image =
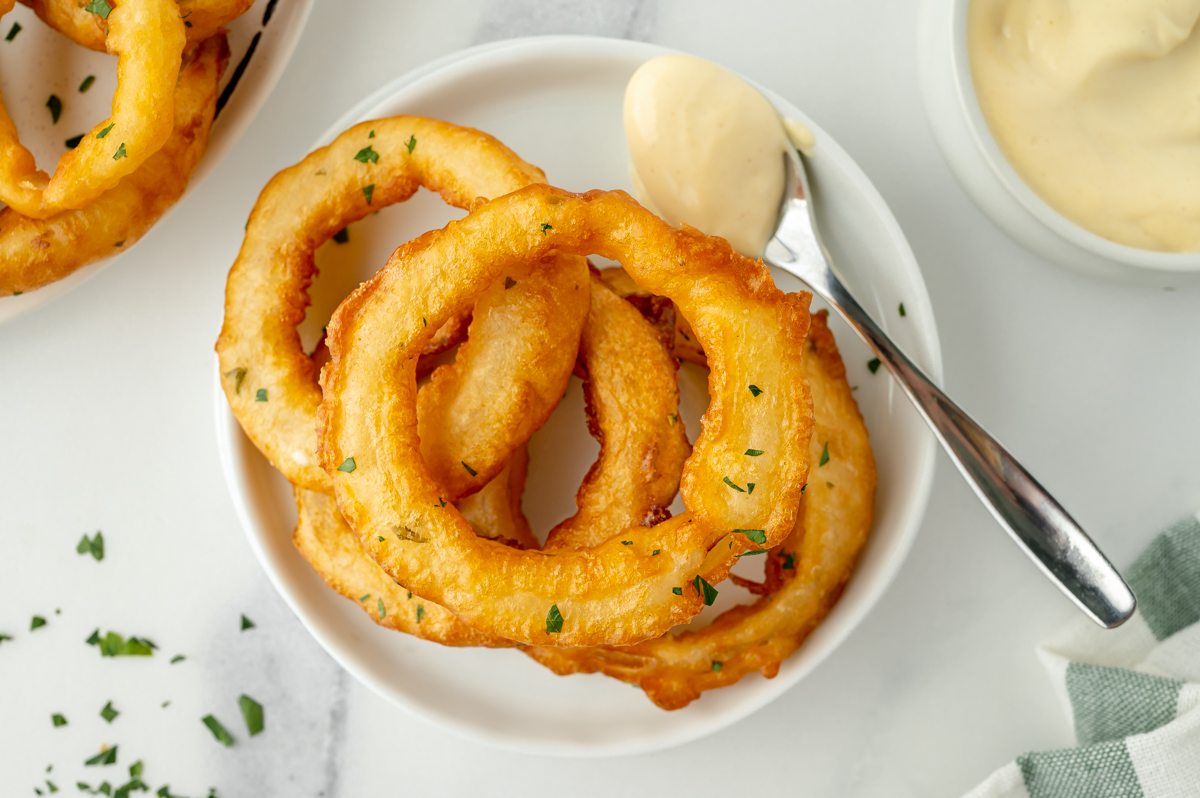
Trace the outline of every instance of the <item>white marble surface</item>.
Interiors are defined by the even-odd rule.
[[[933,144],[921,104],[914,65],[917,0],[822,2],[563,2],[463,0],[423,3],[318,3],[290,67],[251,129],[184,206],[117,264],[66,297],[0,330],[0,631],[16,638],[0,644],[0,794],[29,796],[48,774],[65,793],[78,781],[122,783],[129,763],[145,760],[145,781],[183,795],[258,796],[715,794],[748,786],[816,796],[956,796],[1021,751],[1070,745],[1069,730],[1034,657],[1033,645],[1074,611],[1002,534],[943,459],[922,533],[894,586],[842,648],[778,702],[721,733],[678,749],[625,760],[556,760],[512,755],[462,741],[386,705],[346,677],[304,632],[263,577],[237,524],[216,459],[211,404],[212,345],[219,327],[224,279],[257,192],[270,176],[296,159],[343,110],[396,74],[468,45],[514,35],[581,33],[641,38],[706,56],[768,85],[809,112],[855,157],[892,206],[924,269],[943,340],[947,388],[1020,456],[1123,566],[1160,527],[1200,504],[1198,315],[1195,292],[1134,289],[1095,282],[1041,263],[995,229],[956,186]],[[97,627],[151,638],[162,648],[153,659],[103,659],[82,641]],[[244,692],[266,706],[267,731],[247,739],[235,701]],[[108,553],[101,564],[74,553],[81,534],[104,531]],[[212,712],[239,738],[233,749],[217,746],[198,718]],[[120,746],[118,767],[82,767],[103,742]],[[122,714],[109,725],[97,715],[109,699]],[[28,632],[33,613],[47,617],[47,627]],[[66,714],[69,726],[52,728],[52,712]],[[241,612],[258,626],[239,632]]]

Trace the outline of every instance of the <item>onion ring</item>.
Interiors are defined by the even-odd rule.
[[[675,230],[621,192],[571,193],[537,184],[479,206],[466,217],[399,247],[384,268],[341,303],[327,330],[331,360],[322,370],[320,463],[332,477],[339,508],[375,560],[398,582],[447,608],[479,630],[520,642],[547,645],[629,644],[658,635],[699,612],[705,596],[756,536],[773,547],[791,532],[807,471],[813,409],[801,363],[811,294],[783,294],[772,283],[767,268],[733,252],[728,243],[691,229]],[[554,254],[595,254],[623,262],[639,286],[672,299],[688,319],[710,358],[710,400],[703,431],[682,475],[682,494],[689,512],[649,527],[631,527],[597,547],[553,554],[513,550],[477,537],[456,509],[439,504],[440,488],[423,461],[417,428],[415,375],[411,362],[431,334],[422,319],[432,319],[434,326],[457,313],[515,262],[527,263]],[[336,470],[347,457],[361,458],[353,474]],[[765,446],[763,457],[747,458],[744,449]]]
[[[804,362],[813,397],[817,430],[810,445],[810,455],[823,460],[822,451],[828,451],[829,460],[813,470],[802,501],[795,529],[785,542],[768,554],[765,584],[754,589],[763,595],[752,605],[735,607],[721,614],[706,628],[673,633],[629,647],[558,648],[529,646],[524,652],[559,674],[600,672],[641,686],[652,700],[664,709],[679,709],[699,697],[702,691],[729,685],[757,669],[770,679],[777,673],[781,662],[797,649],[834,606],[854,568],[872,522],[876,474],[867,431],[845,375],[845,370],[823,312],[814,315]]]
[[[120,0],[109,15],[110,31],[107,42],[110,51],[118,56],[118,83],[112,104],[112,115],[81,138],[79,145],[62,156],[52,178],[37,169],[31,153],[20,144],[16,128],[0,101],[0,200],[21,215],[44,220],[64,210],[77,210],[89,205],[139,167],[164,146],[173,131],[176,117],[174,103],[185,39],[184,28],[174,0]],[[0,0],[0,16],[12,9],[15,0]]]
[[[491,136],[478,131],[420,117],[403,116],[361,123],[274,177],[263,190],[251,214],[243,247],[228,276],[224,325],[216,345],[227,399],[246,433],[267,458],[296,486],[328,493],[332,483],[318,465],[315,419],[321,396],[312,359],[303,351],[296,326],[304,319],[316,248],[350,223],[381,207],[409,199],[421,185],[437,192],[451,205],[468,209],[482,197],[497,196],[544,179],[544,175]],[[502,393],[489,398],[496,418],[512,419],[520,411],[528,415],[519,430],[492,429],[491,450],[454,461],[439,460],[445,470],[438,477],[458,487],[438,492],[448,502],[482,486],[497,473],[511,452],[546,420],[566,386],[576,352],[560,344],[577,340],[588,308],[586,262],[573,257],[561,268],[527,278],[518,263],[483,302],[488,310],[472,318],[473,351],[490,339],[511,338],[507,356],[559,363],[558,370],[546,368],[537,384],[518,377],[534,370],[511,371]],[[487,387],[463,364],[434,375],[435,390],[448,405],[439,409],[447,449],[465,450],[475,431],[455,424],[473,422],[469,410],[485,401],[474,391]],[[472,310],[466,306],[438,321],[416,319],[431,334]],[[509,404],[506,410],[493,403],[501,399]]]
[[[178,83],[174,88],[174,128],[165,145],[137,169],[85,208],[60,213],[48,220],[28,219],[12,208],[0,209],[0,295],[28,292],[55,281],[86,265],[125,250],[144,235],[185,190],[188,180],[207,148],[219,89],[219,80],[229,58],[229,49],[224,34],[186,48]]]
[[[98,14],[86,10],[88,4],[70,0],[21,0],[22,4],[32,9],[43,22],[78,45],[100,52],[106,52],[107,20]],[[253,5],[253,0],[180,0],[178,15],[183,22],[187,41],[202,41],[219,32],[224,25],[241,15]]]

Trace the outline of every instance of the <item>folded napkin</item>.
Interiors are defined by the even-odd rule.
[[[1078,748],[1026,754],[999,770],[965,798],[1197,798],[1200,794],[1200,519],[1191,516],[1161,533],[1125,573],[1138,599],[1138,610],[1132,618],[1116,630],[1103,630],[1081,617],[1038,648],[1038,655],[1049,673],[1067,715],[1072,719]]]

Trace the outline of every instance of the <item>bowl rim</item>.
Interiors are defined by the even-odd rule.
[[[971,139],[991,173],[1028,214],[1060,238],[1106,260],[1134,268],[1184,274],[1200,271],[1200,252],[1171,253],[1139,248],[1117,243],[1090,231],[1069,219],[1043,199],[1020,176],[999,147],[982,113],[970,69],[967,38],[967,14],[971,0],[946,0],[942,8],[949,9],[951,74],[957,102]]]

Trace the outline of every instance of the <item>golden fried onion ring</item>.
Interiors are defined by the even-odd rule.
[[[804,365],[813,396],[816,430],[810,445],[810,455],[817,463],[826,444],[830,455],[826,464],[812,468],[794,531],[780,547],[770,552],[762,594],[752,605],[739,606],[722,613],[709,626],[696,631],[686,630],[627,647],[560,648],[531,647],[524,650],[534,659],[559,674],[600,672],[641,686],[654,702],[664,709],[679,709],[699,697],[702,691],[730,685],[756,669],[773,678],[781,662],[794,652],[834,606],[853,570],[872,523],[876,475],[868,434],[845,375],[845,370],[823,312],[814,315]]]
[[[85,134],[76,148],[62,155],[52,178],[37,170],[32,154],[20,144],[16,128],[0,100],[0,200],[25,217],[44,220],[62,211],[84,208],[141,166],[165,145],[173,130],[176,117],[174,103],[185,39],[184,26],[174,0],[118,0],[108,19],[110,30],[107,42],[110,51],[118,56],[118,83],[112,104],[112,115]],[[0,0],[0,16],[12,9],[15,0]]]
[[[489,202],[459,220],[399,247],[384,268],[339,305],[327,332],[331,361],[322,369],[321,464],[333,478],[338,506],[373,558],[402,585],[441,604],[478,630],[520,642],[547,645],[629,644],[656,636],[701,610],[704,584],[723,579],[736,555],[752,546],[750,533],[774,547],[791,531],[807,471],[813,407],[801,363],[811,295],[780,293],[764,266],[734,253],[728,243],[691,229],[675,230],[621,192],[595,191],[579,195],[537,184]],[[598,546],[576,552],[546,553],[514,550],[476,536],[458,511],[439,502],[440,488],[420,454],[413,361],[436,326],[457,313],[513,265],[564,253],[594,254],[620,261],[644,289],[671,298],[690,322],[710,359],[710,401],[702,433],[683,473],[682,494],[689,511],[651,527],[631,527]],[[357,459],[352,474],[337,469],[349,456]],[[744,456],[751,447],[766,452],[757,458]]]
[[[227,399],[246,433],[267,458],[296,486],[328,493],[332,484],[317,462],[316,412],[321,396],[312,359],[303,351],[297,330],[309,302],[307,290],[315,271],[314,250],[345,226],[382,207],[409,199],[421,185],[437,192],[451,205],[469,209],[480,197],[494,197],[543,179],[544,175],[491,136],[478,131],[420,117],[402,116],[361,123],[274,177],[263,190],[251,214],[243,247],[228,277],[224,326],[216,345]],[[560,270],[526,275],[525,267],[514,262],[472,320],[471,336],[475,341],[454,366],[433,377],[443,407],[436,408],[447,447],[462,451],[479,431],[457,424],[473,424],[486,395],[495,417],[510,422],[523,412],[527,417],[517,428],[490,427],[487,452],[476,448],[458,460],[437,458],[440,478],[456,487],[438,492],[448,502],[482,486],[497,473],[511,452],[546,420],[566,386],[576,350],[561,343],[576,341],[588,308],[586,262],[572,257]],[[473,372],[485,368],[491,355],[536,359],[542,370],[523,368],[506,374],[503,390],[492,389]],[[472,310],[466,306],[440,320],[416,318],[430,335]],[[474,357],[475,367],[468,368],[469,353],[487,348],[488,358]],[[430,448],[439,443],[428,435]]]
[[[43,22],[78,45],[101,52],[106,52],[106,39],[109,29],[107,20],[98,14],[86,10],[88,3],[71,0],[21,0],[22,4],[32,9]],[[224,25],[241,15],[253,5],[254,0],[180,0],[178,15],[183,22],[187,41],[202,41],[219,32]]]
[[[85,208],[59,213],[46,221],[26,218],[10,207],[0,210],[0,295],[28,292],[62,278],[84,266],[127,249],[151,228],[161,215],[182,196],[191,175],[207,148],[222,73],[230,55],[224,34],[188,47],[183,56],[178,84],[174,86],[174,127],[165,145],[142,165]]]

